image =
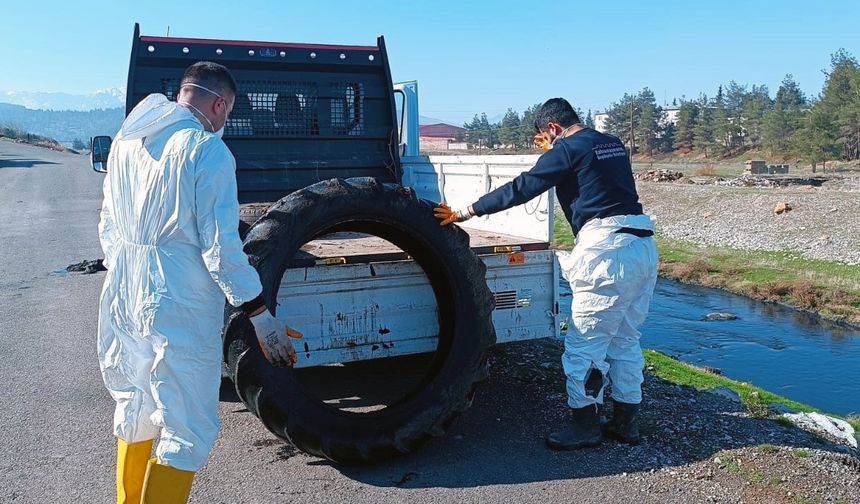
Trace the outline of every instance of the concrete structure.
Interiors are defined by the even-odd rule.
[[[660,126],[664,126],[669,123],[674,125],[677,123],[678,115],[680,108],[672,106],[663,107],[664,115],[661,117],[659,122]],[[608,113],[604,112],[599,112],[594,114],[594,123],[596,131],[605,132],[606,130],[606,125],[608,118]]]
[[[463,128],[444,123],[419,126],[420,149],[423,151],[441,151],[467,148],[466,144],[463,140],[466,130]]]
[[[596,112],[593,117],[595,130],[602,132],[606,132],[606,123],[608,119],[608,113],[604,112]]]
[[[660,121],[660,125],[663,126],[670,123],[676,126],[680,107],[670,106],[664,106],[663,109],[664,114]]]
[[[789,174],[789,164],[780,164],[768,165],[764,160],[749,160],[745,162],[746,167],[744,173],[747,174],[757,175],[770,174]]]

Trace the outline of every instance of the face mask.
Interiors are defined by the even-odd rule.
[[[214,124],[201,111],[189,103],[182,103],[192,108],[200,114],[209,123],[211,130],[214,134],[220,138],[224,137],[223,136],[225,127],[223,126],[219,129],[215,131]],[[223,96],[216,92],[208,88],[198,84],[192,83],[185,83],[181,87],[189,86],[201,89],[218,97],[224,100],[226,108],[226,100]],[[228,114],[226,114],[224,123],[226,126],[227,118]]]
[[[550,144],[549,148],[552,148],[556,142],[557,141],[562,138],[564,138],[564,136],[568,130],[579,124],[573,124],[563,129],[561,133],[553,138]]]

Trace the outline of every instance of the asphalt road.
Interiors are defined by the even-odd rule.
[[[101,257],[96,228],[100,204],[102,176],[91,171],[86,157],[0,141],[0,406],[0,503],[113,503],[115,442],[111,432],[113,403],[101,383],[95,352],[98,296],[105,274],[56,273],[68,264]],[[470,410],[460,418],[446,436],[434,440],[418,453],[370,467],[339,467],[299,452],[275,439],[224,386],[221,405],[222,433],[208,463],[197,477],[191,499],[195,503],[342,502],[587,502],[697,502],[701,496],[695,484],[660,476],[682,462],[669,451],[660,454],[607,442],[601,449],[572,453],[554,453],[543,447],[544,432],[559,425],[564,399],[560,378],[548,384],[530,374],[536,364],[497,366]]]

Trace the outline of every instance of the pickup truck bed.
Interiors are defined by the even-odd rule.
[[[306,244],[294,258],[290,266],[297,267],[332,264],[350,264],[400,260],[405,260],[409,257],[397,247],[384,239],[374,236],[350,232],[340,232],[323,236]],[[519,237],[500,233],[469,228],[463,228],[470,236],[470,247],[479,255],[544,250],[549,249],[549,243],[534,239]]]

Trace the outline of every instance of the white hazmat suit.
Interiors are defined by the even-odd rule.
[[[646,318],[656,281],[658,254],[653,237],[639,237],[633,234],[615,232],[622,227],[654,232],[653,219],[647,215],[624,215],[589,220],[578,233],[575,246],[571,253],[559,253],[559,261],[564,276],[570,283],[572,291],[572,323],[565,341],[565,351],[562,359],[567,381],[568,402],[571,408],[580,408],[597,403],[603,403],[603,387],[590,394],[585,391],[585,384],[592,369],[597,369],[612,382],[612,399],[629,404],[640,404],[641,398],[642,370],[644,363],[639,341],[640,335],[638,328]]]
[[[99,232],[108,270],[100,300],[98,352],[104,382],[116,403],[113,434],[128,444],[157,438],[157,463],[188,471],[196,471],[205,464],[219,430],[218,407],[222,351],[221,338],[224,298],[235,307],[256,298],[262,290],[258,274],[249,263],[238,234],[239,215],[234,158],[220,138],[208,132],[187,108],[155,93],[144,99],[128,116],[117,135],[109,154]]]

